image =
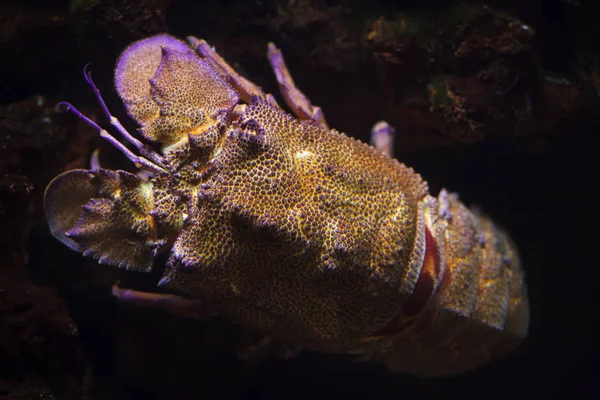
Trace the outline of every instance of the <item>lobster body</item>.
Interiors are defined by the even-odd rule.
[[[429,195],[426,182],[415,172],[379,150],[311,121],[299,121],[281,110],[274,101],[231,72],[226,64],[201,52],[197,39],[189,39],[196,49],[163,34],[133,44],[120,56],[115,75],[117,89],[130,115],[140,123],[142,137],[164,144],[161,156],[139,147],[153,161],[137,159],[135,163],[153,170],[155,176],[148,181],[127,172],[102,169],[68,171],[55,178],[47,187],[45,204],[51,231],[63,243],[101,262],[139,270],[150,270],[155,255],[170,250],[168,266],[159,285],[216,307],[221,314],[283,342],[327,352],[350,353],[382,362],[392,369],[419,375],[436,375],[462,372],[508,352],[526,335],[528,320],[527,294],[515,246],[486,217],[472,213],[452,195],[443,190],[437,199]]]

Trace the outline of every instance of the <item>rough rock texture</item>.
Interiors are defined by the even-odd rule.
[[[0,399],[76,399],[299,398],[343,396],[349,398],[511,398],[518,395],[545,398],[597,398],[593,363],[597,356],[594,326],[598,319],[595,307],[594,217],[592,192],[600,174],[596,162],[600,83],[598,3],[570,0],[464,2],[431,1],[391,2],[346,1],[338,4],[310,0],[224,1],[159,0],[138,2],[56,0],[43,2],[7,1],[0,6],[0,232]],[[265,55],[267,40],[280,46],[297,84],[324,111],[330,126],[367,141],[370,125],[383,118],[398,129],[395,154],[427,179],[434,193],[443,186],[460,193],[463,202],[479,205],[513,235],[521,252],[528,278],[532,308],[531,336],[514,356],[468,375],[436,381],[393,375],[379,366],[351,362],[346,358],[307,353],[291,360],[273,358],[254,364],[239,360],[236,352],[256,340],[239,327],[218,318],[202,322],[178,318],[158,311],[118,306],[108,293],[113,282],[145,291],[153,288],[160,273],[141,275],[96,265],[63,247],[49,236],[42,212],[42,192],[50,179],[63,170],[86,166],[91,152],[99,146],[105,167],[130,169],[131,165],[73,117],[54,109],[56,102],[67,99],[97,121],[105,121],[80,71],[90,60],[94,78],[114,113],[131,129],[112,86],[113,66],[119,53],[130,41],[162,31],[205,38],[238,70],[269,92],[277,92]]]

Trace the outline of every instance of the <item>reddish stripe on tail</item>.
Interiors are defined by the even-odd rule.
[[[440,263],[440,253],[435,239],[427,227],[425,229],[426,240],[425,253],[423,265],[414,290],[395,317],[391,319],[387,325],[377,332],[374,336],[383,336],[395,334],[405,329],[413,323],[418,315],[425,309],[428,302],[435,293],[434,289],[439,277],[441,268]]]

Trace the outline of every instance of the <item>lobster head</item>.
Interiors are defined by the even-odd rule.
[[[176,204],[179,199],[166,188],[156,188],[157,183],[146,181],[129,172],[103,169],[91,170],[79,169],[65,172],[52,180],[46,189],[44,203],[51,233],[68,247],[107,264],[138,270],[147,270],[151,268],[153,256],[167,245],[180,229],[184,218],[184,210]],[[158,35],[132,44],[120,56],[115,69],[115,85],[128,113],[140,126],[139,132],[144,139],[162,144],[165,157],[195,132],[203,132],[220,122],[238,101],[238,95],[210,65],[206,60],[198,57],[190,45],[166,35]],[[176,157],[170,156],[169,166],[158,161],[162,173],[173,174],[177,168]],[[93,85],[90,76],[86,75],[89,83]]]

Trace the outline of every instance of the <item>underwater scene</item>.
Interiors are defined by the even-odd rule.
[[[596,154],[600,112],[599,2],[578,0],[520,1],[372,1],[258,0],[252,1],[128,0],[11,0],[0,3],[0,334],[0,399],[84,400],[183,399],[507,399],[512,398],[599,399],[596,291],[594,188],[600,177]]]

